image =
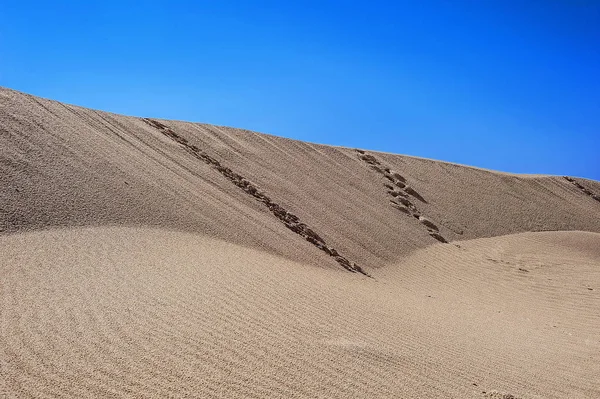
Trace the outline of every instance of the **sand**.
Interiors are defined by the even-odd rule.
[[[55,102],[0,88],[0,366],[0,397],[236,397],[351,398],[390,397],[457,398],[600,398],[600,218],[600,182],[559,176],[519,176],[406,156],[306,143],[227,127],[121,116]]]

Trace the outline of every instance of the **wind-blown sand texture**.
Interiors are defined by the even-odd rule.
[[[0,397],[50,397],[380,398],[600,398],[600,182],[570,177],[513,175],[407,156],[311,144],[233,128],[116,115],[46,100],[7,89],[0,89]]]

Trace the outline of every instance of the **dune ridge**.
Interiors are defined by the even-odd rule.
[[[0,375],[0,397],[14,398],[99,397],[322,398],[600,398],[600,202],[600,182],[567,176],[513,175],[402,155],[306,143],[244,130],[212,125],[124,116],[83,108],[0,88]]]

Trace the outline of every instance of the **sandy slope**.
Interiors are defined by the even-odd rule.
[[[71,226],[110,225],[151,226],[199,233],[315,265],[339,268],[335,261],[288,229],[262,204],[162,131],[138,118],[126,117],[67,105],[0,88],[0,230],[11,232]],[[400,259],[412,251],[437,242],[418,220],[400,211],[389,201],[393,198],[384,184],[394,187],[412,203],[421,214],[436,224],[442,236],[449,241],[509,234],[517,232],[552,230],[579,230],[600,232],[600,203],[562,177],[522,177],[392,154],[372,153],[383,168],[398,172],[420,198],[405,193],[361,158],[355,150],[317,145],[236,129],[188,123],[163,121],[174,133],[252,183],[274,201],[297,217],[346,258],[370,270]],[[600,183],[581,180],[596,192],[600,194]]]
[[[416,252],[404,261],[387,267],[376,279],[300,264],[256,250],[191,234],[143,228],[90,228],[57,230],[6,236],[0,240],[3,283],[2,341],[3,377],[8,395],[44,397],[200,396],[205,397],[377,397],[479,398],[494,389],[524,398],[599,398],[600,351],[600,233],[532,233],[462,242],[461,247],[439,244]]]
[[[517,176],[418,158],[310,144],[232,128],[120,116],[63,104],[0,88],[0,311],[0,393],[10,397],[185,397],[494,397],[493,389],[524,398],[600,398],[600,393],[600,183],[588,180],[546,176]]]

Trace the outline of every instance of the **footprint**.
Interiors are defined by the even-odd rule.
[[[448,241],[438,233],[436,232],[430,232],[429,235],[435,239],[443,243],[448,243]]]
[[[406,179],[398,173],[396,172],[390,172],[394,178],[403,183],[407,182],[406,181]]]
[[[397,197],[395,197],[395,199],[391,201],[393,202],[400,203],[400,204],[410,208],[411,207],[414,205],[407,199],[399,196]]]
[[[427,203],[427,201],[417,192],[411,187],[410,186],[406,186],[404,189],[408,194],[416,198],[422,202]]]
[[[380,165],[380,164],[374,156],[366,154],[362,154],[364,155],[361,155],[361,159],[366,162],[373,165]]]
[[[387,179],[393,183],[396,183],[396,181],[393,176],[389,175],[391,174],[384,173],[383,176]]]
[[[420,215],[419,220],[422,224],[435,231],[439,231],[439,229],[433,222],[426,218]]]

